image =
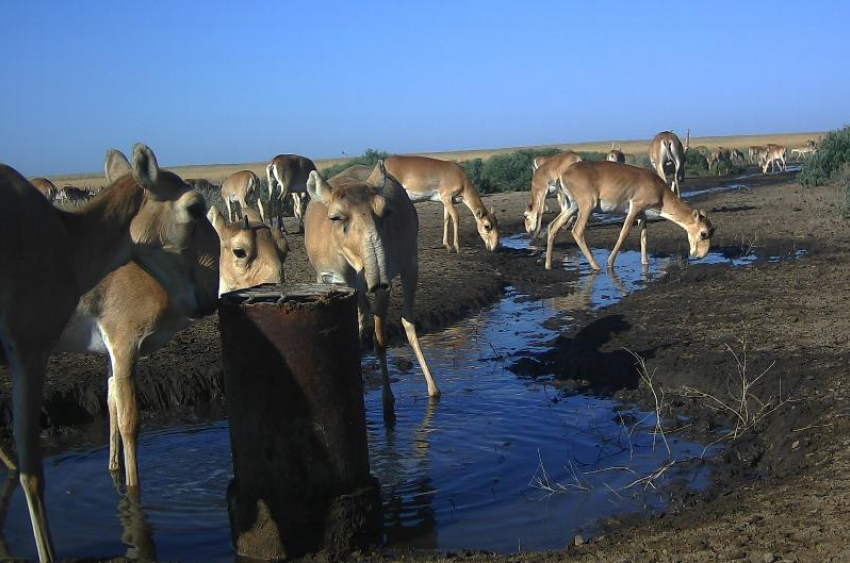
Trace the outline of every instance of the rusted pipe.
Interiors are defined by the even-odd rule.
[[[382,536],[379,482],[370,475],[357,324],[357,301],[354,289],[332,284],[283,284],[261,286],[222,295],[219,308],[220,327],[234,474],[227,495],[233,542],[238,554],[258,559],[280,559],[323,551],[332,558],[377,543]]]

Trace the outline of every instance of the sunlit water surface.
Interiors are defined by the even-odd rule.
[[[700,470],[685,472],[672,468],[650,484],[641,480],[669,461],[699,458],[704,447],[667,434],[670,452],[653,432],[654,416],[628,409],[605,397],[571,394],[559,390],[548,378],[522,379],[506,368],[518,357],[547,349],[556,333],[543,327],[544,321],[555,316],[569,319],[570,310],[602,308],[638,289],[667,268],[673,257],[654,258],[648,270],[641,266],[635,250],[619,254],[615,276],[607,272],[591,275],[577,250],[565,257],[563,264],[582,273],[573,290],[556,299],[530,300],[510,291],[507,298],[467,320],[438,333],[422,336],[422,347],[444,395],[437,404],[427,400],[424,380],[407,345],[390,350],[398,422],[391,431],[383,424],[379,378],[374,357],[364,358],[365,400],[372,472],[382,484],[387,544],[444,549],[471,548],[509,552],[563,547],[580,531],[587,535],[604,516],[661,508],[667,500],[662,486],[671,479],[687,480],[693,488],[704,486],[708,479]],[[47,500],[54,540],[60,556],[153,555],[162,560],[213,562],[233,560],[225,495],[231,472],[229,435],[226,421],[204,425],[143,433],[139,453],[144,497],[141,508],[117,492],[108,473],[106,446],[72,451],[46,459]],[[3,531],[11,555],[36,557],[24,498],[18,487],[10,496]],[[712,253],[706,261],[744,265],[751,259]],[[526,237],[507,237],[507,245],[526,248]],[[602,264],[608,251],[593,250]]]

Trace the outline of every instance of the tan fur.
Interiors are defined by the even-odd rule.
[[[38,177],[30,180],[30,182],[47,200],[52,202],[57,196],[57,190],[53,182],[46,178]]]
[[[270,206],[272,201],[276,199],[278,208],[282,205],[288,194],[292,194],[294,214],[299,223],[299,227],[303,232],[304,226],[304,214],[307,203],[307,192],[306,185],[311,171],[316,170],[316,166],[308,157],[292,154],[281,154],[274,157],[266,169],[268,184]],[[274,196],[277,189],[277,197]]]
[[[220,189],[222,198],[227,208],[229,221],[234,221],[236,218],[232,205],[239,202],[240,207],[240,211],[244,216],[245,210],[249,208],[249,199],[256,202],[262,219],[265,219],[265,212],[261,196],[261,186],[259,178],[254,172],[246,169],[235,172],[229,175],[222,184]]]
[[[671,188],[678,196],[681,192],[680,184],[684,181],[685,173],[686,153],[689,147],[689,130],[686,143],[684,147],[676,134],[669,131],[663,131],[655,136],[652,141],[649,154],[652,165],[661,179],[668,182],[665,168],[668,164],[673,166],[674,170]]]
[[[478,232],[488,250],[497,250],[499,243],[499,232],[494,210],[485,207],[477,191],[458,164],[426,157],[412,156],[393,156],[386,160],[387,171],[399,181],[413,202],[440,200],[444,206],[444,223],[443,244],[446,249],[459,252],[458,230],[459,218],[454,204],[457,199],[463,202],[472,212],[476,222]],[[449,222],[453,223],[453,244],[449,243]]]
[[[785,147],[783,146],[772,144],[768,144],[761,161],[762,172],[767,173],[769,169],[774,172],[776,167],[778,167],[779,171],[786,171],[787,167],[787,152]],[[777,166],[773,166],[775,162]]]
[[[0,237],[11,252],[0,253],[0,337],[12,373],[15,434],[21,482],[28,504],[40,561],[55,560],[44,503],[44,484],[39,441],[39,424],[44,376],[48,357],[83,294],[91,289],[108,273],[128,261],[132,256],[171,293],[182,296],[187,306],[195,310],[211,310],[213,303],[195,287],[184,260],[177,250],[185,245],[198,220],[203,220],[204,201],[174,174],[160,170],[152,151],[142,144],[134,148],[133,166],[119,151],[109,151],[107,159],[107,169],[121,174],[110,177],[111,186],[77,213],[68,213],[54,208],[12,168],[0,166]]]
[[[388,175],[382,161],[373,169],[362,166],[353,167],[326,182],[317,171],[312,172],[307,185],[311,198],[305,216],[305,244],[308,256],[316,272],[318,282],[343,282],[359,291],[359,323],[362,336],[365,329],[369,307],[367,293],[375,296],[374,317],[375,346],[380,360],[383,382],[383,400],[385,416],[392,419],[394,399],[390,386],[386,357],[385,323],[392,280],[398,275],[401,279],[403,298],[402,324],[426,378],[429,396],[438,397],[440,392],[431,374],[421,350],[413,319],[419,268],[417,242],[419,221],[414,207],[401,184],[393,176]]]
[[[248,224],[247,229],[243,220],[227,224],[217,209],[212,208],[208,216],[220,239],[220,270],[219,295],[232,291],[265,283],[284,283],[283,264],[289,251],[289,245],[283,233],[277,228],[270,227],[263,222],[253,209],[247,209]]]
[[[684,228],[688,234],[691,257],[703,258],[709,249],[713,228],[704,212],[694,210],[667,188],[666,182],[650,171],[642,168],[603,161],[599,162],[583,162],[575,164],[561,174],[559,186],[569,201],[569,206],[551,223],[548,233],[545,268],[551,270],[554,239],[560,229],[577,213],[577,218],[572,230],[573,237],[594,271],[600,269],[585,242],[584,233],[591,213],[606,208],[627,209],[627,215],[618,240],[608,259],[608,267],[612,268],[621,247],[636,220],[641,233],[641,249],[642,263],[647,264],[645,222],[647,213],[654,212]]]
[[[524,213],[524,220],[526,231],[535,241],[539,237],[542,227],[542,216],[544,212],[545,198],[553,191],[558,195],[558,199],[561,210],[565,209],[568,201],[562,197],[562,192],[557,187],[561,174],[575,163],[583,161],[581,156],[575,152],[569,151],[554,155],[536,157],[533,161],[534,171],[529,202]]]
[[[621,150],[615,149],[610,150],[606,156],[606,160],[610,162],[615,162],[623,164],[626,162],[625,155]]]

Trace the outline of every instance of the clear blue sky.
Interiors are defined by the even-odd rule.
[[[649,137],[666,128],[706,135],[827,130],[847,125],[850,99],[850,2],[818,2],[653,2],[387,1],[63,1],[15,0],[3,3],[0,42],[0,159],[28,175],[100,170],[107,148],[129,149],[136,140],[151,145],[163,165],[264,161],[283,151],[316,158],[355,155],[370,147],[393,152],[434,151]]]

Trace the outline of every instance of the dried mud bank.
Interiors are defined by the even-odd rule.
[[[565,387],[613,393],[623,401],[652,405],[652,389],[639,381],[632,352],[643,358],[667,418],[667,427],[712,441],[739,424],[739,433],[722,441],[723,451],[709,460],[716,484],[702,493],[680,491],[666,512],[651,518],[636,516],[608,520],[580,543],[556,552],[497,555],[471,551],[447,554],[391,551],[352,555],[351,560],[376,561],[799,561],[850,561],[847,514],[850,509],[850,437],[848,375],[850,344],[850,260],[847,252],[850,228],[840,215],[840,194],[835,186],[802,189],[789,174],[743,181],[751,188],[703,195],[696,200],[718,228],[714,246],[732,258],[753,251],[761,258],[743,267],[683,263],[662,280],[610,307],[578,316],[578,323],[565,327],[548,354],[523,360],[524,370],[556,375]],[[537,258],[524,251],[486,252],[474,233],[472,218],[462,213],[461,255],[448,254],[440,245],[442,212],[438,205],[420,205],[422,264],[417,320],[425,330],[435,330],[499,298],[508,284],[536,297],[561,293],[574,274],[544,271]],[[216,320],[210,319],[181,334],[168,348],[141,363],[140,380],[149,409],[221,397]],[[54,361],[47,395],[62,397],[79,418],[104,416],[105,368],[101,359],[62,357]],[[665,222],[649,225],[649,244],[652,254],[686,254],[688,245],[681,229]],[[505,194],[488,198],[500,214],[500,227],[509,234],[522,230],[521,213],[528,194]],[[312,276],[298,236],[286,271],[291,281],[309,281]],[[619,226],[592,227],[586,236],[591,247],[612,247]],[[575,247],[569,236],[563,236],[555,251],[561,256]],[[740,378],[743,373],[751,383],[742,408]],[[690,183],[695,189],[724,183],[724,179]],[[0,401],[7,410],[8,377]],[[625,248],[637,249],[637,237],[632,236]]]

